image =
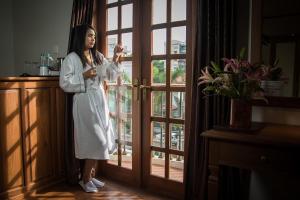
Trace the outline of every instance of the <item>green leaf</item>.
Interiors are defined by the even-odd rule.
[[[274,67],[279,63],[279,59],[277,57],[276,60],[274,62],[273,67]]]
[[[203,92],[214,91],[215,91],[215,87],[213,86],[206,86],[203,90]]]
[[[245,55],[246,50],[244,46],[240,51],[239,55],[239,59],[243,59]]]
[[[211,61],[211,63],[212,69],[214,73],[218,73],[221,72],[221,69],[218,64],[213,61]]]

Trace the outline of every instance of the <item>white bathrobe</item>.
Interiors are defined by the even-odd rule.
[[[116,134],[109,117],[109,110],[103,86],[103,80],[115,80],[121,73],[121,67],[113,62],[108,61],[100,52],[99,54],[102,60],[102,65],[96,65],[97,76],[86,80],[84,80],[82,73],[92,67],[87,64],[84,69],[82,63],[77,53],[72,52],[66,56],[63,62],[60,74],[60,87],[66,92],[70,92],[75,93],[73,100],[74,137],[75,147],[75,157],[81,159],[90,159],[105,160],[109,159],[109,154],[115,150],[116,146],[115,139],[116,141]]]

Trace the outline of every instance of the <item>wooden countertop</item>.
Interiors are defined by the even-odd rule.
[[[15,82],[32,81],[57,81],[59,80],[59,76],[29,76],[25,77],[0,77],[0,82]]]
[[[236,131],[226,130],[218,130],[212,129],[204,132],[202,135],[206,137],[217,139],[233,141],[237,141],[247,143],[266,144],[270,145],[283,146],[295,146],[300,147],[300,126],[273,124],[266,123],[262,129],[257,131],[251,132]]]

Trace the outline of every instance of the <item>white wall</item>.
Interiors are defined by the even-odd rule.
[[[25,67],[25,62],[39,61],[40,54],[45,51],[52,53],[58,50],[59,56],[65,56],[67,52],[71,14],[73,0],[31,0],[22,1],[14,0],[13,3],[13,11],[15,43],[15,49],[14,56],[15,54],[16,76],[24,72],[31,73],[38,72],[37,67],[28,69],[28,67],[34,67],[29,65]]]
[[[298,125],[300,126],[300,109],[287,108],[273,107],[262,107],[254,106],[252,109],[252,119],[253,121],[262,122],[277,123],[281,124]]]
[[[50,0],[28,0],[24,1],[14,0],[5,0],[0,2],[0,25],[1,29],[0,34],[0,42],[1,46],[0,51],[0,76],[18,76],[24,72],[34,74],[38,74],[38,68],[30,63],[35,62],[39,63],[39,58],[41,53],[46,51],[50,53],[54,53],[58,51],[58,57],[65,56],[67,52],[71,14],[73,0]]]
[[[13,27],[12,6],[12,1],[10,0],[1,0],[0,3],[0,25],[1,29],[0,34],[0,76],[10,76],[14,75],[14,48]]]

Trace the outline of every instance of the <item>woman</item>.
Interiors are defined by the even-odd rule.
[[[102,83],[106,79],[111,80],[115,79],[120,75],[121,71],[119,64],[119,60],[123,50],[122,46],[118,45],[114,48],[113,62],[109,62],[101,53],[97,51],[95,46],[96,38],[96,33],[94,28],[88,25],[75,26],[75,35],[73,47],[70,53],[66,57],[63,62],[60,74],[60,87],[66,92],[70,92],[75,93],[73,100],[74,137],[75,147],[75,157],[79,159],[84,159],[85,161],[82,179],[79,183],[86,192],[97,192],[97,188],[104,186],[104,183],[94,178],[94,173],[97,160],[105,160],[109,159],[109,153],[113,151],[116,146],[115,141],[116,137],[109,116],[109,111]]]

